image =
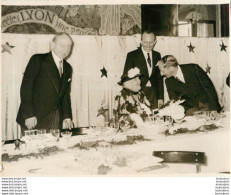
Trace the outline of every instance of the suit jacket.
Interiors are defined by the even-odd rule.
[[[209,77],[208,76],[202,68],[201,68],[196,64],[187,64],[183,65],[178,66],[182,71],[185,81],[185,83],[182,82],[178,80],[174,77],[173,76],[165,80],[168,93],[171,100],[185,99],[186,100],[182,105],[185,107],[186,111],[191,108],[199,108],[200,104],[201,103],[207,105],[209,110],[215,110],[220,111],[220,107],[217,94],[213,84]]]
[[[140,77],[141,81],[141,88],[144,89],[148,81],[150,80],[153,90],[157,99],[163,99],[163,79],[160,74],[159,68],[157,67],[156,66],[157,62],[161,59],[161,57],[160,53],[153,50],[152,51],[152,58],[153,68],[152,73],[150,77],[149,76],[146,60],[143,53],[141,48],[138,48],[138,49],[128,53],[127,56],[125,64],[123,73],[125,74],[126,73],[132,68],[137,67],[139,68],[141,73],[144,76]]]
[[[25,119],[36,116],[38,122],[36,126],[37,129],[48,129],[54,119],[55,112],[59,111],[60,116],[60,120],[67,118],[72,118],[71,106],[70,95],[70,84],[72,73],[72,69],[70,65],[63,59],[63,73],[61,79],[57,67],[55,63],[51,52],[43,54],[36,54],[31,57],[25,71],[21,86],[20,92],[21,98],[21,102],[16,121],[23,127],[25,128]]]

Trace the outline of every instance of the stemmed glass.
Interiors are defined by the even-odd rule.
[[[114,127],[117,133],[118,129],[119,131],[120,125],[119,127],[119,122],[115,122],[114,125]]]
[[[68,141],[71,136],[72,136],[72,131],[70,130],[63,130],[65,131],[61,131],[61,135],[65,140],[66,138],[66,142],[68,145]]]
[[[51,135],[55,137],[55,141],[59,141],[60,130],[58,129],[52,129],[51,131],[50,129]]]

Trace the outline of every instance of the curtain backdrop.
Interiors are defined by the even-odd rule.
[[[120,79],[123,69],[127,53],[137,48],[140,44],[140,35],[132,36],[72,36],[74,43],[72,54],[67,61],[73,66],[73,73],[71,94],[73,118],[75,125],[80,127],[92,125],[106,121],[112,117],[112,109],[115,95],[120,91],[117,83]],[[1,72],[2,70],[1,91],[1,117],[2,139],[7,140],[15,139],[21,137],[20,128],[15,121],[20,102],[20,87],[26,65],[33,54],[40,53],[44,53],[49,51],[49,43],[52,39],[54,35],[33,35],[11,34],[2,34],[2,44],[8,43],[15,47],[11,49],[11,55],[7,52],[2,53]],[[155,50],[159,51],[162,56],[169,54],[174,55],[180,64],[189,63],[197,63],[205,70],[208,64],[211,68],[209,76],[212,80],[216,88],[220,102],[226,109],[229,109],[229,89],[225,83],[226,78],[229,73],[229,47],[226,48],[227,51],[221,51],[220,45],[223,41],[225,45],[229,45],[229,38],[209,38],[157,37],[157,43]],[[101,116],[97,117],[98,110],[104,100],[104,105],[109,106],[109,110],[106,114],[106,117]],[[100,71],[104,66],[107,71],[109,78],[101,77]],[[194,53],[189,51],[188,46],[190,43],[195,46]]]

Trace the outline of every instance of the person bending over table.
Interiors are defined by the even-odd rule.
[[[216,91],[212,82],[206,73],[199,65],[195,64],[185,64],[179,65],[175,57],[171,55],[166,55],[159,61],[157,65],[162,73],[166,78],[165,82],[170,100],[176,100],[183,99],[186,101],[182,105],[185,109],[187,115],[192,115],[196,111],[210,111],[212,110],[221,111],[221,107],[219,103],[218,98]]]
[[[141,73],[140,75],[140,70],[136,67],[137,68],[132,68],[126,73],[121,76],[121,80],[118,84],[122,86],[123,88],[119,95],[115,97],[115,106],[114,113],[119,124],[122,130],[125,128],[135,127],[141,123],[146,120],[147,116],[152,115],[150,103],[145,95],[145,94],[141,89],[141,84],[140,77],[142,77]]]

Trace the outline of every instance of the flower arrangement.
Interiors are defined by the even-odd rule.
[[[160,109],[158,111],[157,115],[160,116],[169,116],[175,120],[176,122],[176,120],[180,120],[184,118],[185,116],[185,111],[184,107],[180,105],[180,104],[184,102],[186,100],[180,100],[176,101],[171,101],[163,107]]]

